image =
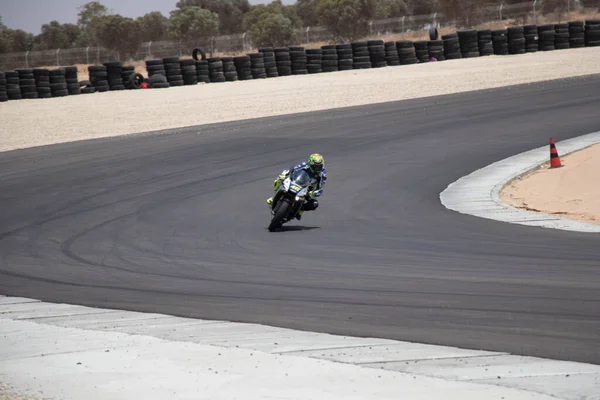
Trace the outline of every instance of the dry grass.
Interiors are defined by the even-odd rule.
[[[538,17],[537,24],[563,23],[568,21],[592,19],[600,19],[600,9],[594,11],[588,10],[565,13],[561,15],[555,14],[542,15]],[[429,35],[427,31],[413,31],[405,33],[382,35],[375,35],[364,38],[365,40],[374,39],[382,39],[385,41],[390,41],[409,40],[413,41],[424,40],[429,40]],[[531,17],[499,21],[494,21],[481,24],[473,27],[475,29],[502,29],[508,27],[529,24],[533,24],[534,22]],[[219,52],[212,55],[215,57],[233,57],[259,51],[256,47],[248,50],[232,52]],[[144,59],[139,61],[127,62],[125,64],[134,66],[136,72],[141,74],[147,78],[147,73]],[[84,64],[76,64],[78,71],[80,81],[89,79],[88,65]],[[333,41],[323,42],[302,43],[298,45],[307,48],[319,48],[325,45],[337,43]],[[451,27],[445,27],[438,30],[440,37],[443,35],[456,32],[458,28],[453,26]],[[52,69],[57,66],[46,66],[38,68],[45,68]],[[184,56],[180,59],[191,58],[191,56]]]

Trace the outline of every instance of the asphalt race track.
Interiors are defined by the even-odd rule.
[[[600,363],[600,244],[598,235],[526,227],[463,215],[444,209],[438,194],[456,179],[500,159],[547,144],[551,136],[557,141],[600,130],[600,76],[322,112],[176,130],[168,132],[50,146],[0,154],[0,293],[57,302],[263,324],[347,335],[381,337],[586,362]],[[313,153],[321,152],[325,157],[329,180],[319,209],[288,225],[283,232],[268,233],[269,214],[265,201],[271,192],[273,179],[283,169]]]

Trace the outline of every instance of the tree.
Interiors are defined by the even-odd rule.
[[[0,17],[0,54],[9,52],[10,48],[10,43],[9,43],[5,34],[7,28],[3,23],[1,15]]]
[[[375,19],[381,19],[396,18],[404,16],[409,15],[408,4],[403,0],[378,0],[376,3],[375,15]]]
[[[275,46],[275,47],[288,45],[295,41],[295,29],[301,25],[301,20],[295,13],[295,9],[284,6],[280,0],[274,0],[270,4],[266,5],[261,4],[254,6],[252,10],[244,16],[244,29],[248,31],[254,45],[260,47]]]
[[[194,6],[192,6],[172,11],[170,17],[168,24],[170,34],[174,37],[181,41],[189,47],[197,46],[199,40],[205,39],[211,36],[217,35],[219,31],[219,16],[214,12]]]
[[[33,49],[34,42],[34,38],[33,34],[24,31],[19,29],[15,30],[6,28],[8,29],[3,29],[2,34],[4,44],[6,52],[24,52],[29,51]]]
[[[317,6],[320,0],[300,0],[297,2],[296,9],[297,15],[299,16],[305,26],[314,26],[318,25],[319,21],[319,17],[317,13]]]
[[[143,16],[137,18],[137,21],[140,27],[142,40],[144,42],[164,40],[168,37],[168,18],[163,15],[158,11],[148,13]]]
[[[98,38],[103,46],[107,48],[118,52],[123,59],[134,55],[137,51],[141,43],[141,30],[138,22],[132,19],[117,14],[103,17],[98,27],[97,32]]]
[[[79,41],[79,45],[86,46],[88,45],[93,46],[99,45],[99,41],[97,33],[99,25],[104,17],[110,14],[108,8],[103,5],[98,1],[91,1],[78,8],[78,18],[77,25],[81,30],[82,33]]]
[[[376,9],[376,0],[321,0],[317,7],[317,12],[321,24],[326,27],[335,39],[345,41],[352,41],[368,35],[369,31],[369,21],[373,19]]]
[[[51,21],[50,23],[42,25],[41,31],[42,31],[40,35],[36,36],[35,40],[40,49],[52,49],[63,48],[63,49],[72,47],[78,39],[81,33],[80,29],[75,24],[66,24],[62,25],[57,21]]]
[[[180,9],[184,9],[187,7],[199,7],[210,11],[217,14],[219,17],[219,30],[221,34],[242,33],[242,24],[244,15],[252,9],[248,0],[181,0],[177,2],[176,7]]]

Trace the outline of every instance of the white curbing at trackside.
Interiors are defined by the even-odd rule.
[[[210,321],[156,314],[122,311],[43,302],[32,299],[0,296],[0,399],[6,386],[23,396],[37,395],[47,399],[171,399],[252,400],[274,399],[297,400],[387,400],[408,399],[513,400],[600,399],[600,366],[511,355],[506,353],[430,345],[375,338],[358,338],[291,330],[253,324]]]
[[[500,200],[500,193],[503,187],[515,179],[535,169],[549,161],[549,146],[547,145],[499,161],[461,178],[448,186],[440,195],[441,203],[447,208],[461,213],[494,220],[516,224],[590,233],[600,233],[600,225],[596,225],[572,220],[563,217],[524,210],[512,206]],[[600,142],[600,132],[596,132],[556,143],[560,156],[565,156]]]

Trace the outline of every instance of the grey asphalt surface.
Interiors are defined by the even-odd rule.
[[[597,76],[323,112],[174,130],[160,134],[89,141],[0,153],[0,294],[29,297],[49,301],[213,319],[248,322],[347,335],[381,337],[600,364],[600,237],[595,235],[520,226],[462,215],[442,207],[438,194],[458,178],[500,159],[547,144],[551,136],[557,141],[600,130],[600,76]],[[329,179],[319,210],[289,224],[283,232],[268,233],[269,215],[265,200],[271,193],[273,178],[283,169],[313,153],[321,152],[326,160]]]

